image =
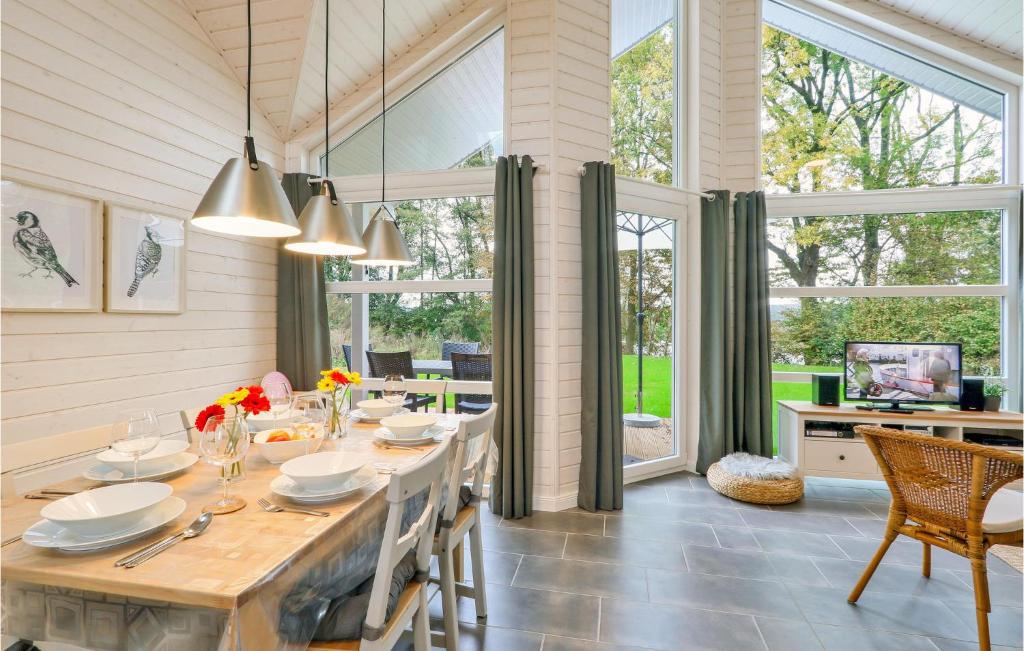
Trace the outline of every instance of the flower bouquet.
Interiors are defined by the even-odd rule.
[[[245,418],[250,415],[262,413],[270,410],[270,404],[260,385],[253,385],[248,387],[240,387],[234,391],[224,394],[213,403],[202,410],[196,418],[195,425],[201,437],[211,419],[221,423],[228,429],[230,451],[237,449],[242,436],[248,437],[248,430]],[[242,460],[237,460],[229,466],[221,466],[222,480],[226,482],[242,476]],[[230,406],[232,414],[228,417],[227,410]]]
[[[361,375],[356,372],[343,372],[338,367],[321,371],[321,378],[316,385],[318,389],[330,403],[330,412],[328,430],[332,437],[341,437],[345,435],[345,426],[347,415],[346,401],[352,385],[361,385]]]

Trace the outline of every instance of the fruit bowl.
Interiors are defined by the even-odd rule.
[[[280,464],[300,456],[316,452],[322,444],[323,440],[321,436],[305,437],[300,437],[287,430],[275,429],[258,432],[253,439],[253,444],[267,461],[273,464]],[[267,440],[270,439],[279,439],[283,436],[289,436],[287,440]]]

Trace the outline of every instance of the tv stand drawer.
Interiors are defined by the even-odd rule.
[[[828,440],[822,441],[804,440],[804,466],[807,470],[878,475],[880,470],[869,448],[861,439],[856,440]]]

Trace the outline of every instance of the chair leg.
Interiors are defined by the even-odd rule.
[[[931,568],[931,545],[923,542],[922,571],[922,575],[927,578],[930,578]]]
[[[849,595],[847,601],[852,604],[856,602],[859,598],[874,572],[890,546],[896,537],[895,533],[889,531],[874,555],[857,584]]]
[[[991,647],[988,616],[991,609],[988,586],[986,560],[982,559],[971,559],[972,575],[974,588],[976,608],[976,614],[979,642],[979,650],[984,651],[990,651]]]
[[[419,592],[419,604],[416,612],[413,618],[413,625],[414,647],[415,651],[430,651],[431,647],[427,593],[426,584],[423,585]]]
[[[478,515],[477,520],[469,531],[473,578],[473,591],[476,609],[476,615],[478,619],[485,619],[487,615],[486,588],[482,542],[482,528]]]
[[[454,566],[455,560],[451,548],[442,548],[438,554],[439,566],[439,582],[441,591],[445,641],[445,648],[449,651],[458,651],[458,633],[457,596],[455,586],[456,579],[454,573]]]
[[[462,582],[464,579],[464,548],[461,540],[457,541],[453,541],[452,558],[453,556],[453,573],[455,581]]]

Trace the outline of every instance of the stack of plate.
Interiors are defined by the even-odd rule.
[[[281,467],[282,474],[271,482],[271,490],[278,495],[300,502],[324,502],[342,498],[366,486],[376,478],[376,470],[360,456],[345,452],[334,451],[305,455],[285,462]]]
[[[196,463],[198,459],[198,455],[186,451],[189,446],[188,441],[178,440],[162,440],[155,449],[140,457],[138,465],[138,477],[133,476],[134,463],[131,457],[109,449],[98,454],[96,458],[100,463],[90,467],[83,474],[87,479],[109,483],[155,480],[166,478],[184,470]]]
[[[186,504],[183,499],[171,496],[172,489],[169,485],[151,482],[138,482],[103,487],[68,496],[46,505],[40,513],[45,519],[36,523],[24,533],[22,539],[28,545],[72,551],[90,551],[107,548],[141,537],[174,520],[185,510]]]
[[[408,414],[410,409],[403,407],[396,407],[390,403],[383,399],[372,399],[357,402],[358,408],[349,413],[351,417],[363,422],[379,422],[382,418],[394,415]]]
[[[287,429],[290,424],[295,420],[295,415],[290,408],[282,412],[275,413],[271,411],[264,412],[259,414],[251,415],[246,418],[251,430],[256,432],[275,429]]]
[[[443,434],[444,430],[437,425],[437,416],[433,414],[413,413],[386,417],[380,420],[381,427],[374,432],[374,437],[380,441],[390,446],[409,447],[424,445],[435,441],[435,436]]]

